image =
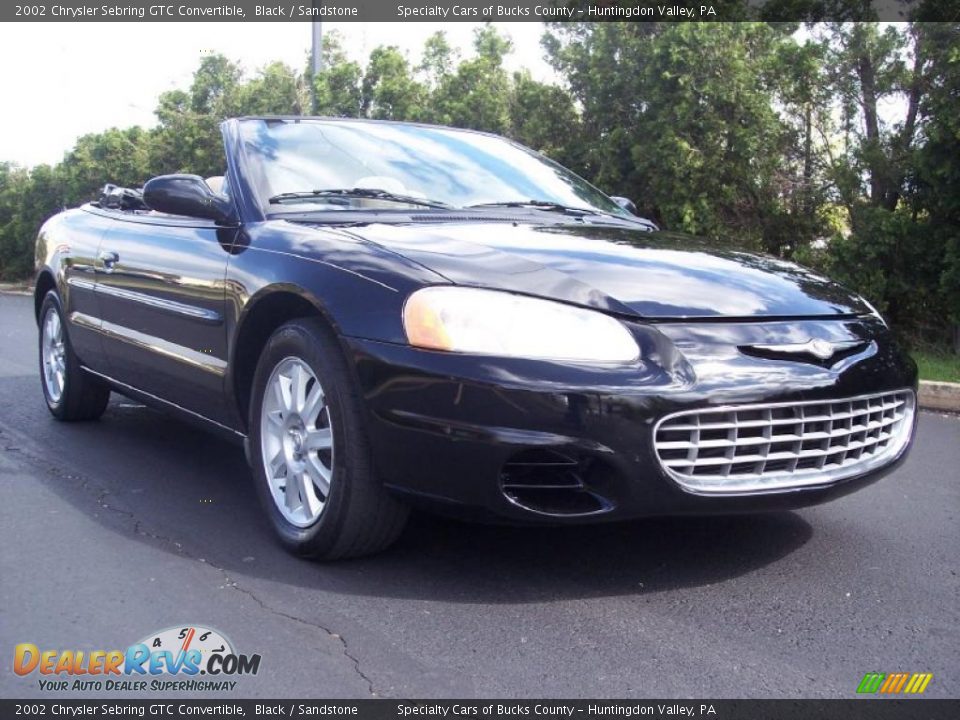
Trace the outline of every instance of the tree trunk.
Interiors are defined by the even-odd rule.
[[[888,209],[893,210],[899,200],[901,188],[906,178],[907,156],[913,142],[921,98],[925,83],[924,73],[925,55],[926,50],[923,41],[923,25],[915,22],[912,27],[914,43],[914,60],[909,84],[907,112],[903,128],[895,143],[896,152],[893,159],[897,172],[887,204]]]
[[[808,218],[812,211],[813,154],[812,145],[812,111],[811,102],[806,104],[804,121],[805,127],[804,152],[803,175],[802,202],[802,211],[804,218]]]
[[[861,147],[863,151],[869,178],[869,200],[874,207],[886,207],[888,200],[889,178],[886,158],[881,140],[878,106],[877,70],[873,53],[869,26],[856,22],[849,36],[847,49],[850,54],[859,85],[859,101],[863,114],[865,137]]]
[[[877,206],[883,205],[885,200],[885,185],[880,160],[882,153],[877,105],[877,94],[875,69],[863,31],[858,29],[851,36],[857,47],[855,47],[858,77],[860,82],[862,110],[864,114],[870,181],[870,201]]]

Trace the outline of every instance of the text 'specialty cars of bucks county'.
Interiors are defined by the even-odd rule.
[[[100,201],[61,213],[42,226],[37,247],[36,311],[44,398],[60,420],[96,419],[112,390],[172,412],[244,442],[262,504],[283,544],[297,554],[329,559],[379,551],[399,536],[410,506],[420,505],[465,517],[515,523],[583,523],[656,515],[748,512],[802,507],[844,495],[875,480],[903,460],[914,433],[916,369],[870,304],[844,288],[795,265],[663,231],[562,167],[513,142],[489,134],[406,123],[287,117],[231,119],[223,124],[224,176],[169,175],[153,178],[139,192],[107,188]]]

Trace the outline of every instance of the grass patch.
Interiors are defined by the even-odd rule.
[[[960,355],[928,350],[915,350],[911,353],[918,366],[920,379],[924,380],[960,383]]]

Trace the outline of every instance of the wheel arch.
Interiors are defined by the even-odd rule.
[[[35,319],[39,324],[41,306],[46,295],[49,291],[57,289],[57,283],[51,270],[45,267],[38,274],[36,278],[34,292],[34,311]]]
[[[279,284],[263,288],[247,302],[237,323],[234,342],[232,346],[227,383],[234,400],[238,416],[244,430],[247,428],[254,376],[259,359],[270,337],[277,328],[290,321],[303,318],[317,318],[330,328],[339,339],[340,333],[337,324],[321,301],[315,296],[299,286],[287,284]]]

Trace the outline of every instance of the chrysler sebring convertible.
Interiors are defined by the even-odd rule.
[[[38,234],[36,298],[42,392],[53,417],[66,421],[96,419],[116,391],[242,442],[262,505],[282,544],[299,555],[330,559],[376,552],[397,538],[413,505],[467,518],[512,523],[582,523],[661,515],[755,512],[807,506],[853,492],[901,463],[915,431],[916,367],[895,344],[883,320],[864,299],[796,265],[667,231],[636,215],[631,201],[606,195],[565,168],[509,140],[483,133],[406,123],[290,117],[237,118],[223,123],[224,175],[210,178],[186,174],[156,176],[137,191],[107,186],[99,200],[50,218]]]

